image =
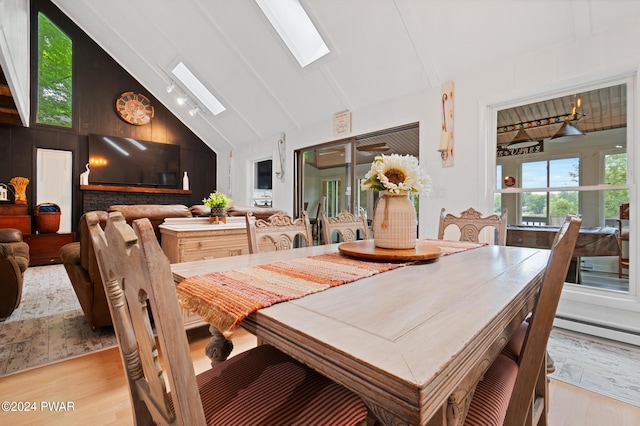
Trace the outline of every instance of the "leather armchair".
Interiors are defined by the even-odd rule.
[[[23,276],[28,267],[30,259],[29,254],[29,247],[26,243],[22,241],[22,234],[20,230],[11,228],[0,229],[0,319],[3,319],[11,315],[21,302],[23,283]]]
[[[81,216],[78,228],[79,241],[64,245],[60,250],[60,257],[69,277],[86,319],[89,325],[94,331],[98,328],[112,325],[112,322],[103,286],[93,248],[86,218],[86,214]],[[101,226],[105,227],[108,216],[107,211],[97,211]]]
[[[103,284],[98,267],[85,213],[80,218],[78,229],[79,241],[67,244],[60,249],[60,257],[70,279],[88,323],[93,330],[103,327],[112,325],[112,320],[110,314]],[[168,217],[191,217],[192,214],[188,207],[181,205],[113,205],[109,207],[109,212],[120,211],[128,223],[139,218],[149,218],[159,239],[158,225]],[[108,211],[97,211],[101,227],[105,228],[108,217]]]

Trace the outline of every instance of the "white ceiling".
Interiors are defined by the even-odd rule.
[[[281,133],[323,122],[330,123],[334,114],[347,109],[353,111],[409,94],[434,88],[461,75],[468,75],[475,67],[488,66],[497,61],[538,52],[542,61],[545,51],[569,45],[584,36],[624,25],[637,25],[640,14],[640,2],[625,0],[300,0],[332,52],[302,70],[253,0],[52,0],[78,25],[213,149],[225,151],[275,137]],[[177,107],[175,95],[166,93],[165,87],[170,82],[169,71],[178,61],[183,61],[222,102],[228,110],[216,116],[209,114],[190,117],[187,107]]]

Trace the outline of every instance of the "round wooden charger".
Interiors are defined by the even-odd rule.
[[[341,253],[349,256],[366,259],[393,261],[406,261],[427,260],[439,258],[442,254],[442,250],[438,247],[432,244],[418,240],[415,249],[392,249],[380,248],[375,246],[374,240],[362,240],[352,242],[342,243],[338,248]]]

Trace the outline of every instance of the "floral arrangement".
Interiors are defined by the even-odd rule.
[[[232,199],[220,192],[216,190],[214,193],[210,193],[209,197],[203,199],[202,201],[207,207],[212,208],[224,208],[228,207],[231,203]]]
[[[361,190],[374,190],[381,191],[385,190],[394,194],[398,194],[406,192],[419,193],[425,194],[429,192],[431,184],[431,180],[420,166],[418,160],[415,156],[394,154],[386,155],[383,154],[375,157],[370,169],[361,185]]]

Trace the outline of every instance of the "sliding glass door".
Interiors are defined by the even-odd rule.
[[[419,155],[419,134],[418,123],[408,125],[305,148],[295,152],[297,189],[296,194],[296,214],[299,215],[301,210],[306,210],[316,231],[315,220],[321,211],[325,211],[328,217],[336,217],[341,211],[346,210],[356,215],[365,214],[371,220],[377,196],[376,191],[361,191],[360,186],[376,155],[383,154]]]

